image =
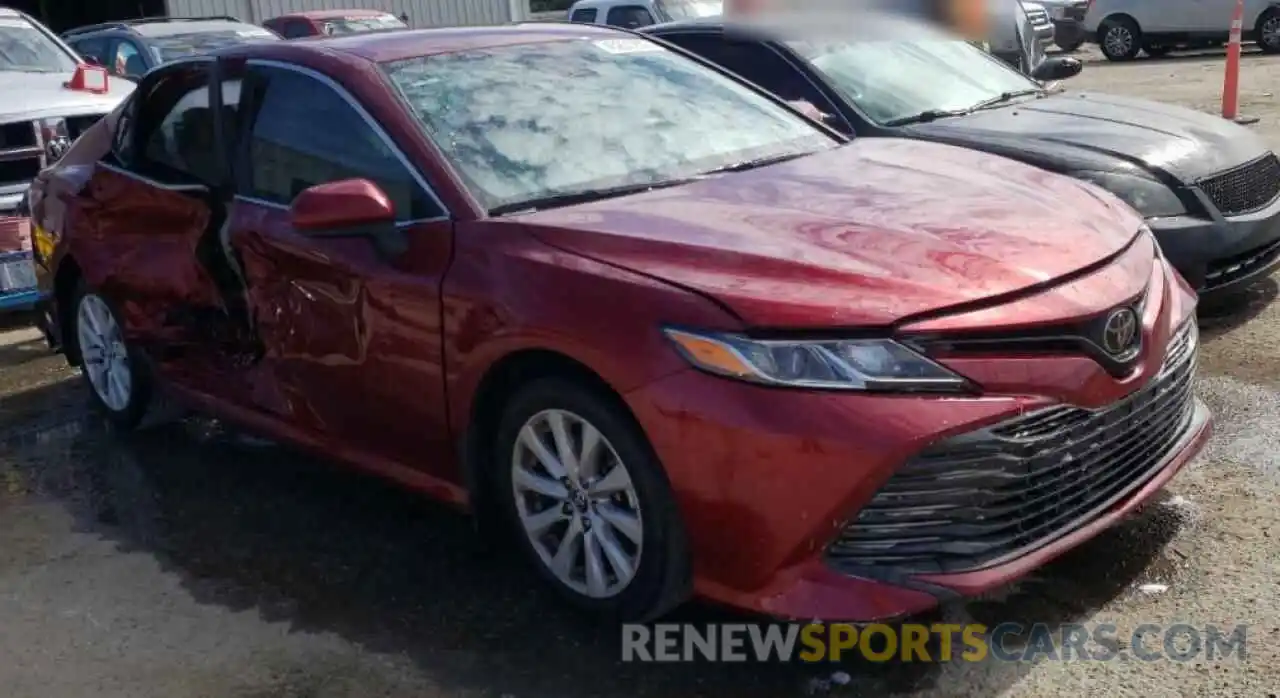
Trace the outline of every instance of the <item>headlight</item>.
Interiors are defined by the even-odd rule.
[[[951,392],[967,391],[971,384],[965,379],[898,342],[884,339],[850,340],[759,340],[731,334],[702,333],[666,328],[666,334],[690,363],[708,372],[747,381],[771,385],[804,388],[874,391],[918,391]]]
[[[1070,174],[1076,177],[1093,183],[1103,188],[1120,198],[1145,217],[1172,216],[1186,213],[1186,208],[1170,188],[1160,182],[1146,177],[1127,174],[1092,171],[1077,171]]]

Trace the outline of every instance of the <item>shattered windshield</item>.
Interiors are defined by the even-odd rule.
[[[280,40],[278,36],[268,30],[247,25],[242,29],[186,33],[163,36],[150,37],[149,42],[156,57],[161,62],[168,62],[190,56],[204,54],[224,47],[249,41],[270,40]]]
[[[583,38],[435,55],[386,63],[384,69],[406,99],[418,121],[469,182],[474,193],[490,209],[538,199],[630,186],[668,183],[715,169],[759,159],[802,154],[835,147],[836,143],[805,120],[741,84],[653,42],[637,38],[594,40]]]
[[[53,38],[39,27],[21,17],[0,17],[0,71],[43,72],[70,72],[76,69],[77,60],[66,52]]]
[[[408,28],[405,23],[393,15],[388,14],[379,16],[365,17],[349,17],[327,20],[323,23],[322,30],[325,35],[344,35],[386,30]]]

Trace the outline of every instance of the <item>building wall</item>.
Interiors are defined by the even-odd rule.
[[[167,0],[169,16],[204,16],[227,15],[255,24],[275,16],[304,10],[365,8],[383,10],[399,16],[403,13],[408,14],[411,26],[419,28],[425,27],[502,24],[527,18],[527,0]]]

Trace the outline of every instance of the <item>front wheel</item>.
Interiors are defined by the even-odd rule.
[[[1105,57],[1113,61],[1124,61],[1131,60],[1137,56],[1141,50],[1141,32],[1134,21],[1126,17],[1104,19],[1098,30],[1098,42]]]
[[[548,377],[520,389],[509,401],[499,429],[493,462],[496,466],[495,490],[524,552],[542,576],[575,606],[623,621],[643,621],[658,617],[686,600],[692,586],[685,535],[665,473],[640,429],[614,400],[574,381]]]
[[[1280,53],[1280,12],[1269,10],[1259,18],[1257,26],[1257,44],[1262,51],[1268,53]]]
[[[137,426],[145,415],[150,404],[151,384],[147,363],[139,352],[130,347],[125,339],[119,316],[112,305],[99,293],[86,287],[82,283],[76,294],[72,307],[75,313],[75,338],[81,371],[89,388],[92,405],[120,429],[131,429]]]

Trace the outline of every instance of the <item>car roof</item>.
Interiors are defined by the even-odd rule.
[[[19,12],[18,11],[8,7],[0,6],[0,16],[9,17],[18,17],[23,15]]]
[[[224,20],[195,20],[193,21],[161,22],[136,24],[129,27],[130,31],[145,37],[161,37],[195,33],[237,31],[243,31],[247,28],[260,29],[255,25],[243,22]]]
[[[727,23],[724,16],[714,16],[678,20],[650,25],[639,29],[640,33],[658,33],[668,30],[676,30],[696,28],[723,29]]]
[[[308,19],[335,19],[351,17],[375,17],[394,14],[389,11],[363,8],[354,8],[352,9],[327,9],[291,12],[274,17],[273,19],[301,18]]]
[[[610,27],[562,22],[533,22],[511,25],[441,28],[361,33],[329,37],[310,37],[287,42],[247,43],[219,49],[211,53],[218,55],[250,58],[271,56],[285,60],[304,59],[308,55],[338,53],[374,62],[384,62],[423,56],[524,44],[547,43],[594,37],[607,38],[631,33]]]

